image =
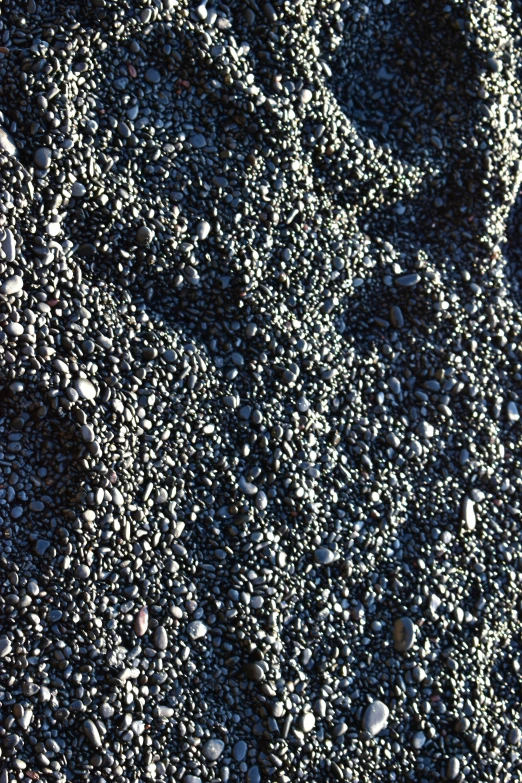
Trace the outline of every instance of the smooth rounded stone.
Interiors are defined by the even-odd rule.
[[[12,275],[3,282],[0,287],[0,293],[7,295],[13,295],[19,293],[23,288],[23,279],[18,275]]]
[[[187,627],[187,631],[191,639],[196,640],[204,637],[207,633],[207,626],[200,620],[190,622]]]
[[[234,760],[239,763],[243,761],[246,756],[248,748],[247,744],[242,740],[238,740],[234,745],[232,753]]]
[[[302,715],[300,723],[301,731],[304,733],[309,733],[314,729],[315,725],[315,717],[313,713],[309,712]]]
[[[4,234],[2,241],[1,240],[2,249],[5,254],[7,263],[11,263],[15,260],[16,254],[16,244],[14,235],[10,228],[6,228]]]
[[[331,564],[336,558],[336,554],[332,550],[325,548],[320,548],[315,550],[314,555],[314,559],[317,564],[323,566]]]
[[[18,519],[23,516],[23,508],[20,506],[14,506],[11,511],[11,515],[10,515],[12,519]]]
[[[415,643],[416,633],[416,627],[412,620],[407,617],[397,619],[394,623],[393,632],[394,646],[397,651],[401,652],[405,652],[411,649]]]
[[[394,305],[390,309],[390,320],[392,324],[395,328],[402,328],[404,324],[404,318],[401,310],[399,306]]]
[[[183,783],[202,783],[202,781],[201,777],[190,774],[186,774],[183,778]]]
[[[250,662],[243,665],[243,671],[248,680],[255,681],[262,681],[265,677],[265,673],[259,664]]]
[[[47,540],[43,539],[39,539],[36,543],[35,548],[36,553],[41,556],[45,555],[50,546],[50,542]]]
[[[76,378],[74,381],[74,388],[80,397],[83,399],[91,401],[95,399],[97,394],[96,389],[92,382],[85,378]]]
[[[90,576],[91,570],[86,564],[78,564],[75,570],[75,577],[79,579],[84,580]]]
[[[153,712],[154,716],[162,720],[166,720],[170,718],[174,715],[174,709],[165,705],[159,705],[155,707]]]
[[[211,228],[210,224],[204,220],[198,223],[197,230],[197,235],[200,240],[205,240],[208,236],[210,234]]]
[[[258,488],[252,483],[247,481],[245,477],[241,476],[238,483],[239,488],[245,495],[249,496],[254,495],[258,492]]]
[[[72,186],[71,193],[73,198],[80,198],[86,195],[87,189],[83,184],[77,181]]]
[[[7,154],[12,156],[16,156],[17,152],[17,148],[10,137],[4,129],[0,128],[0,149]]]
[[[82,440],[86,443],[90,443],[94,442],[95,438],[94,432],[92,426],[87,424],[81,425],[81,434]]]
[[[150,244],[154,236],[154,232],[147,226],[140,226],[136,233],[136,240],[140,246],[146,246]]]
[[[196,149],[201,149],[206,146],[207,143],[205,138],[201,133],[196,133],[190,137],[190,145]]]
[[[49,612],[47,616],[47,620],[52,624],[53,624],[60,621],[63,617],[63,613],[61,610],[55,609]]]
[[[25,708],[23,713],[17,720],[18,724],[25,732],[29,727],[33,718],[33,712],[31,708]]]
[[[509,744],[513,745],[517,745],[521,743],[522,738],[522,734],[521,730],[517,727],[512,727],[509,732],[507,738]]]
[[[419,750],[425,745],[426,741],[426,735],[421,731],[419,731],[414,734],[412,741],[413,749]]]
[[[418,436],[424,438],[429,439],[433,438],[434,434],[434,427],[426,421],[421,421],[418,425],[416,429]]]
[[[12,650],[12,645],[10,640],[6,637],[0,637],[0,658],[4,657],[10,654]]]
[[[259,768],[256,764],[255,766],[250,767],[247,773],[246,779],[247,783],[261,783],[261,776]]]
[[[9,336],[14,337],[20,337],[24,332],[24,328],[21,323],[15,322],[9,322],[5,327],[5,331]]]
[[[389,708],[378,699],[368,706],[364,713],[362,723],[363,730],[369,733],[372,737],[376,736],[387,727],[389,715]]]
[[[157,69],[153,68],[148,68],[145,73],[145,80],[150,84],[155,85],[160,83],[161,79],[161,74]]]
[[[149,617],[148,607],[141,607],[135,617],[134,622],[134,631],[138,637],[144,636],[148,629]]]
[[[98,710],[99,716],[105,720],[109,719],[113,717],[115,713],[115,709],[112,705],[108,703],[103,703]]]
[[[421,279],[420,275],[416,273],[409,274],[403,275],[396,279],[396,284],[402,287],[412,287],[418,284]]]
[[[41,147],[35,151],[34,156],[34,161],[37,167],[41,169],[47,169],[50,167],[52,158],[52,150],[46,147]]]
[[[99,731],[95,723],[91,719],[86,719],[83,725],[83,729],[88,741],[94,748],[98,748],[102,746],[102,743]]]
[[[155,647],[159,650],[163,651],[167,649],[168,645],[168,637],[167,632],[163,625],[159,625],[155,630],[153,640]]]
[[[460,768],[460,760],[456,757],[452,757],[447,761],[446,772],[446,779],[450,780],[454,780],[459,776]]]
[[[264,491],[260,490],[257,494],[255,500],[255,505],[258,510],[262,511],[266,509],[268,505],[268,497]]]
[[[475,530],[476,526],[476,522],[475,505],[472,499],[465,496],[462,502],[461,509],[461,521],[463,526],[466,530],[471,531]]]
[[[390,389],[391,392],[395,395],[399,395],[401,392],[401,384],[400,380],[395,377],[390,377],[388,380],[388,385]]]
[[[210,739],[202,746],[202,753],[205,758],[209,761],[216,761],[220,757],[223,752],[225,745],[223,741],[218,739]]]
[[[313,97],[313,92],[309,89],[306,88],[301,91],[300,96],[301,102],[304,104],[309,104]]]
[[[509,401],[507,405],[507,418],[509,422],[514,422],[519,421],[520,415],[517,404],[513,401]]]

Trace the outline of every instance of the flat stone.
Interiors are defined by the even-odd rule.
[[[0,293],[7,295],[13,295],[17,293],[23,289],[23,280],[21,276],[17,275],[12,275],[3,282],[0,287]]]
[[[194,640],[202,638],[207,634],[207,628],[205,624],[199,620],[197,620],[188,624],[187,631],[190,637]]]
[[[387,725],[389,714],[389,708],[382,702],[377,700],[368,706],[364,713],[362,722],[363,730],[369,733],[372,737],[376,736],[387,727]]]
[[[246,743],[242,740],[238,740],[235,744],[233,748],[232,754],[235,761],[239,762],[243,761],[247,753],[248,747]]]
[[[335,553],[331,550],[327,548],[320,548],[314,551],[314,559],[317,564],[322,566],[331,564],[336,558]]]
[[[81,398],[87,400],[91,401],[95,399],[96,395],[96,389],[92,383],[88,379],[84,378],[76,378],[74,381],[74,387]]]
[[[17,152],[17,148],[9,136],[4,129],[0,128],[0,149],[7,154],[12,156],[16,156]]]
[[[418,284],[421,279],[420,275],[416,273],[409,274],[403,275],[397,278],[395,282],[398,286],[405,287],[412,287]]]
[[[416,632],[416,627],[410,618],[406,617],[395,620],[393,630],[394,646],[397,651],[404,652],[410,650],[413,646],[415,642]]]
[[[34,161],[37,167],[41,169],[47,169],[50,167],[52,158],[52,150],[45,147],[43,147],[36,150],[34,154]]]
[[[161,74],[157,69],[153,68],[148,68],[145,73],[145,80],[150,84],[157,85],[161,80]]]
[[[204,757],[209,761],[216,761],[220,757],[223,752],[225,745],[223,741],[218,739],[210,739],[203,745],[202,752]]]

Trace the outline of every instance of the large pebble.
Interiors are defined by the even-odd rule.
[[[190,623],[187,627],[187,631],[190,637],[194,640],[202,638],[206,635],[207,631],[207,626],[202,622],[197,620]]]
[[[83,723],[83,729],[89,743],[95,748],[101,747],[102,743],[99,731],[95,723],[92,720],[88,719]]]
[[[23,279],[18,275],[12,275],[3,282],[0,287],[0,293],[7,295],[13,295],[17,293],[22,290],[23,286]]]
[[[140,637],[144,635],[148,631],[149,613],[147,607],[141,607],[136,616],[134,622],[134,628],[136,635]]]
[[[474,502],[470,498],[466,496],[462,501],[461,512],[461,519],[462,523],[466,530],[471,531],[475,530],[476,526],[476,521],[475,506]]]
[[[204,757],[209,761],[216,761],[220,757],[223,752],[225,746],[223,741],[218,739],[210,739],[203,745],[202,752]]]
[[[367,732],[372,736],[376,736],[387,727],[387,725],[389,714],[389,708],[378,699],[368,706],[364,713],[362,723],[363,730]]]
[[[406,617],[398,618],[394,623],[393,632],[394,646],[397,651],[402,652],[410,650],[413,646],[415,642],[416,632],[416,626],[410,618]]]
[[[12,263],[16,256],[16,244],[14,235],[11,229],[7,228],[5,232],[1,243],[3,252],[5,253],[7,263]]]
[[[52,158],[52,152],[50,148],[43,147],[36,150],[34,154],[34,161],[37,167],[41,169],[46,169],[50,167]]]
[[[0,128],[0,149],[9,155],[15,156],[17,152],[17,148],[9,136],[4,129]]]
[[[76,378],[74,381],[74,387],[81,398],[87,400],[94,400],[96,396],[96,389],[92,383],[92,382],[85,378]]]

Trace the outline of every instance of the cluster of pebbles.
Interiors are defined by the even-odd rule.
[[[522,666],[521,408],[522,204],[516,199],[522,172],[521,3],[508,0],[207,0],[3,0],[0,32],[0,782],[148,783],[308,783],[446,780],[507,783],[522,776],[521,670]]]

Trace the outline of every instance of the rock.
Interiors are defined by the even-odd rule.
[[[206,635],[207,631],[207,627],[202,621],[197,620],[188,624],[187,631],[191,639],[196,640],[202,638]]]
[[[303,733],[309,733],[314,729],[315,725],[315,717],[311,711],[302,715],[300,723],[301,729]]]
[[[88,719],[83,723],[83,729],[88,741],[94,748],[98,748],[102,746],[102,742],[97,726],[92,720]]]
[[[387,725],[389,714],[389,708],[382,702],[377,700],[368,706],[364,713],[362,724],[363,730],[370,734],[373,738],[376,736],[387,727]]]
[[[34,154],[34,161],[37,167],[41,169],[47,169],[50,167],[52,159],[52,150],[45,147],[43,147],[36,150]]]
[[[397,651],[401,652],[405,652],[411,649],[415,643],[416,631],[416,627],[410,618],[406,617],[395,620],[393,630],[394,646]]]
[[[0,128],[0,150],[9,155],[13,156],[17,156],[17,149],[14,143],[10,137],[4,129]]]
[[[164,627],[160,625],[155,629],[154,636],[154,644],[158,650],[163,651],[167,649],[168,645],[168,636],[166,631]]]
[[[332,550],[325,548],[320,548],[315,550],[314,555],[314,559],[317,564],[322,566],[331,564],[336,558],[336,554]]]
[[[475,530],[476,526],[476,519],[474,503],[470,498],[466,496],[462,501],[461,512],[461,519],[463,526],[466,530],[471,531]]]
[[[235,744],[233,748],[233,757],[235,761],[239,763],[239,762],[243,761],[246,756],[248,748],[246,743],[242,740],[238,740]]]
[[[6,657],[11,653],[12,649],[12,645],[10,641],[7,637],[0,637],[0,658]]]
[[[79,377],[74,380],[74,387],[81,398],[86,400],[93,401],[96,397],[96,389],[92,383],[88,379]]]
[[[460,770],[460,760],[456,757],[452,757],[447,761],[446,772],[446,779],[453,780],[457,778],[459,774]]]
[[[23,279],[18,275],[12,275],[3,282],[0,287],[0,293],[7,295],[13,295],[19,293],[23,288]]]
[[[223,741],[218,739],[210,739],[203,745],[202,750],[203,756],[209,761],[216,761],[220,757],[223,752],[225,745]]]

